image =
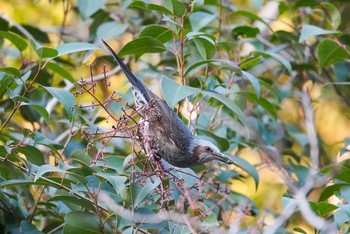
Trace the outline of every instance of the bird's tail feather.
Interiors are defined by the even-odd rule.
[[[126,65],[122,60],[113,50],[103,39],[102,41],[113,56],[119,65],[131,84],[142,93],[146,101],[148,102],[150,99],[149,95],[145,87],[140,80],[137,79]]]

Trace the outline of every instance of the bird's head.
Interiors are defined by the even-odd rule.
[[[218,160],[228,164],[232,164],[233,163],[231,159],[227,156],[220,152],[220,151],[215,145],[208,141],[207,140],[195,138],[194,141],[192,152],[193,156],[199,160],[195,163],[197,164],[201,164],[206,163],[213,160]]]

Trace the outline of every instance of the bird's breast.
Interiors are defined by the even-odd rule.
[[[162,118],[160,114],[153,111],[148,110],[143,112],[143,117],[141,120],[141,131],[143,136],[143,140],[146,147],[147,153],[155,153],[161,158],[165,160],[169,163],[175,166],[180,167],[188,167],[194,165],[197,160],[186,152],[186,150],[179,147],[175,144],[171,137],[172,133],[168,132],[170,130],[163,126],[163,121],[159,118]]]

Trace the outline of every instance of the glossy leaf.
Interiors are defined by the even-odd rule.
[[[58,63],[48,62],[45,67],[48,69],[49,69],[58,74],[69,81],[73,83],[75,82],[75,80],[71,73],[65,69],[59,64]]]
[[[174,81],[163,75],[162,78],[162,94],[165,100],[172,110],[178,102],[184,98],[188,96],[194,95],[199,93],[201,90],[199,89],[179,84]]]
[[[40,150],[35,147],[30,145],[25,145],[27,146],[17,148],[17,151],[23,154],[29,162],[33,163],[33,164],[41,166],[41,165],[45,164],[45,161],[44,156]]]
[[[199,11],[189,15],[189,21],[191,25],[191,27],[194,32],[198,32],[203,28],[205,27],[217,18],[217,14],[212,14],[207,12]],[[196,0],[195,2],[197,2]]]
[[[36,172],[35,176],[34,181],[36,181],[42,176],[47,173],[56,172],[60,173],[64,173],[68,172],[57,167],[52,166],[48,164],[46,164],[38,168],[38,170]]]
[[[127,7],[132,8],[138,8],[143,10],[154,11],[158,12],[162,14],[166,14],[170,15],[173,13],[167,9],[167,8],[160,5],[153,4],[149,4],[142,1],[134,1]]]
[[[118,54],[121,56],[130,55],[134,55],[137,57],[141,56],[142,54],[149,53],[160,53],[165,51],[166,49],[162,43],[158,40],[148,36],[146,37],[141,37],[134,40],[128,43],[120,50]]]
[[[65,215],[64,220],[65,220],[65,224],[63,228],[63,232],[66,234],[74,234],[78,233],[91,234],[96,234],[101,233],[99,217],[95,214],[81,211],[73,211]],[[105,233],[112,233],[112,231],[109,226],[108,227],[106,222],[104,228]]]
[[[52,58],[57,56],[58,55],[58,51],[52,48],[44,47],[39,44],[40,43],[33,41],[35,40],[30,40],[30,44],[34,50],[37,55],[42,59],[43,58]]]
[[[171,40],[173,36],[173,32],[170,28],[160,25],[150,25],[148,26],[147,26],[140,32],[139,37],[151,37],[156,39],[163,43],[167,42]]]
[[[100,25],[97,29],[97,37],[101,39],[105,40],[109,39],[113,37],[117,37],[124,33],[127,30],[128,26],[127,24],[119,24],[113,21],[111,22],[106,22]]]
[[[70,42],[72,43],[68,43],[58,46],[56,49],[58,52],[57,56],[60,56],[72,53],[75,53],[80,52],[93,50],[100,49],[99,47],[94,44],[89,43],[85,42]]]
[[[22,220],[20,224],[20,228],[21,232],[25,233],[36,234],[43,234],[43,232],[39,231],[36,226],[31,223],[28,222],[24,220]]]
[[[333,4],[327,2],[323,2],[322,1],[321,6],[326,9],[326,11],[330,16],[331,19],[330,22],[335,30],[338,29],[339,26],[341,22],[341,14],[338,9],[338,8],[333,5]]]
[[[78,205],[87,209],[93,211],[95,210],[94,206],[90,202],[85,199],[80,198],[76,196],[70,195],[57,195],[53,197],[48,199],[47,201],[50,202],[58,202],[58,201],[66,203],[70,203]]]
[[[231,157],[231,159],[235,165],[242,169],[249,174],[253,178],[255,182],[256,188],[257,190],[259,183],[259,176],[258,172],[254,166],[242,158],[237,156],[233,156],[235,157]]]
[[[40,114],[40,116],[44,119],[46,123],[49,123],[49,115],[47,111],[43,106],[36,104],[31,104],[23,102],[22,101],[21,106],[29,106],[31,107]]]
[[[349,58],[349,54],[337,43],[332,40],[326,39],[321,41],[318,45],[317,50],[317,54],[319,66],[322,70],[323,67],[329,66],[337,62],[337,61],[344,60],[348,58]]]
[[[2,67],[4,68],[0,68],[0,73],[2,72],[13,76],[16,77],[20,77],[21,75],[20,71],[18,69],[11,67]]]
[[[75,105],[75,99],[73,95],[69,92],[63,89],[52,87],[44,87],[50,94],[56,98],[57,98],[58,101],[63,104],[67,114],[70,119],[71,119],[73,115],[73,111],[72,109]]]
[[[252,37],[254,38],[255,37],[260,33],[260,30],[258,28],[249,26],[238,26],[233,29],[232,30],[232,34],[236,36],[240,36],[249,38]]]
[[[277,114],[276,110],[279,108],[268,101],[268,100],[262,97],[258,97],[256,94],[248,92],[237,92],[237,94],[240,94],[246,97],[253,103],[255,103],[262,107],[275,119],[277,118]]]
[[[161,179],[160,181],[159,177],[154,177],[154,175],[151,179],[150,177],[145,184],[141,186],[136,183],[132,183],[130,187],[130,194],[132,197],[133,204],[136,208],[150,193],[152,193],[155,188],[161,183]]]
[[[262,18],[255,14],[251,12],[243,10],[238,10],[233,13],[233,15],[238,16],[242,16],[247,17],[255,21],[261,22],[262,23],[266,26],[272,31],[272,30],[269,24],[265,22]]]
[[[273,52],[261,51],[255,51],[251,53],[255,56],[263,55],[261,56],[266,57],[271,57],[275,59],[283,65],[289,72],[290,74],[292,71],[292,67],[290,63],[287,59],[282,56],[278,54]]]
[[[23,51],[28,47],[28,45],[26,41],[18,35],[14,33],[10,32],[2,31],[0,31],[0,37],[6,38],[7,39],[16,46],[18,50],[22,52]]]
[[[216,65],[216,63],[220,63],[220,61],[216,60],[203,60],[196,62],[193,64],[187,67],[187,69],[185,71],[184,76],[190,75],[189,74],[189,73],[196,69],[198,69],[203,65],[209,64],[213,64]]]
[[[338,209],[338,206],[331,204],[327,202],[320,202],[316,205],[318,206],[318,211],[321,217],[325,217],[335,210]]]
[[[101,0],[97,1],[93,0],[77,0],[77,3],[78,9],[82,16],[86,19],[99,10],[106,4],[107,0]]]
[[[108,181],[113,187],[118,195],[124,198],[128,197],[127,196],[127,189],[125,183],[127,181],[127,177],[123,176],[118,176],[110,174],[104,173],[99,173],[101,172],[97,173],[96,174],[97,177],[101,177]]]
[[[256,95],[259,99],[260,96],[260,92],[261,93],[259,80],[254,76],[251,74],[245,71],[241,71],[242,75],[247,79],[248,79],[254,88],[256,93]]]
[[[242,110],[231,100],[225,96],[222,95],[216,92],[210,91],[202,91],[203,94],[210,96],[216,99],[222,103],[233,112],[244,125],[248,126],[248,122],[246,117]]]
[[[299,43],[303,42],[309,38],[310,37],[322,35],[335,34],[339,34],[339,32],[334,30],[326,30],[322,28],[312,25],[306,25],[308,24],[304,25],[303,26],[300,33],[299,41],[298,41]]]
[[[178,17],[182,17],[185,13],[186,11],[186,7],[182,1],[174,0],[164,0],[164,4],[167,8],[168,9],[172,12],[172,14]]]
[[[214,56],[216,51],[215,44],[213,44],[211,40],[208,40],[204,38],[196,38],[192,40],[194,42],[197,49],[202,58],[205,60],[211,59]]]
[[[340,204],[339,207],[340,208],[336,211],[335,212],[333,218],[334,216],[335,225],[336,223],[337,227],[341,227],[343,224],[347,223],[350,219],[350,204]]]
[[[20,185],[31,185],[35,183],[31,180],[27,179],[14,179],[12,180],[8,180],[0,182],[0,187],[4,187]]]

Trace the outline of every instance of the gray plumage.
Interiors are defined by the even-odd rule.
[[[102,40],[106,46],[118,63],[132,85],[132,91],[136,101],[136,107],[140,112],[143,120],[142,128],[144,136],[143,136],[146,147],[147,153],[155,154],[169,163],[178,167],[188,167],[208,162],[216,159],[224,162],[230,164],[232,163],[231,159],[221,153],[215,145],[208,141],[193,136],[185,124],[169,106],[149,89],[143,85],[143,83],[136,78],[120,58],[111,48],[106,42]]]

